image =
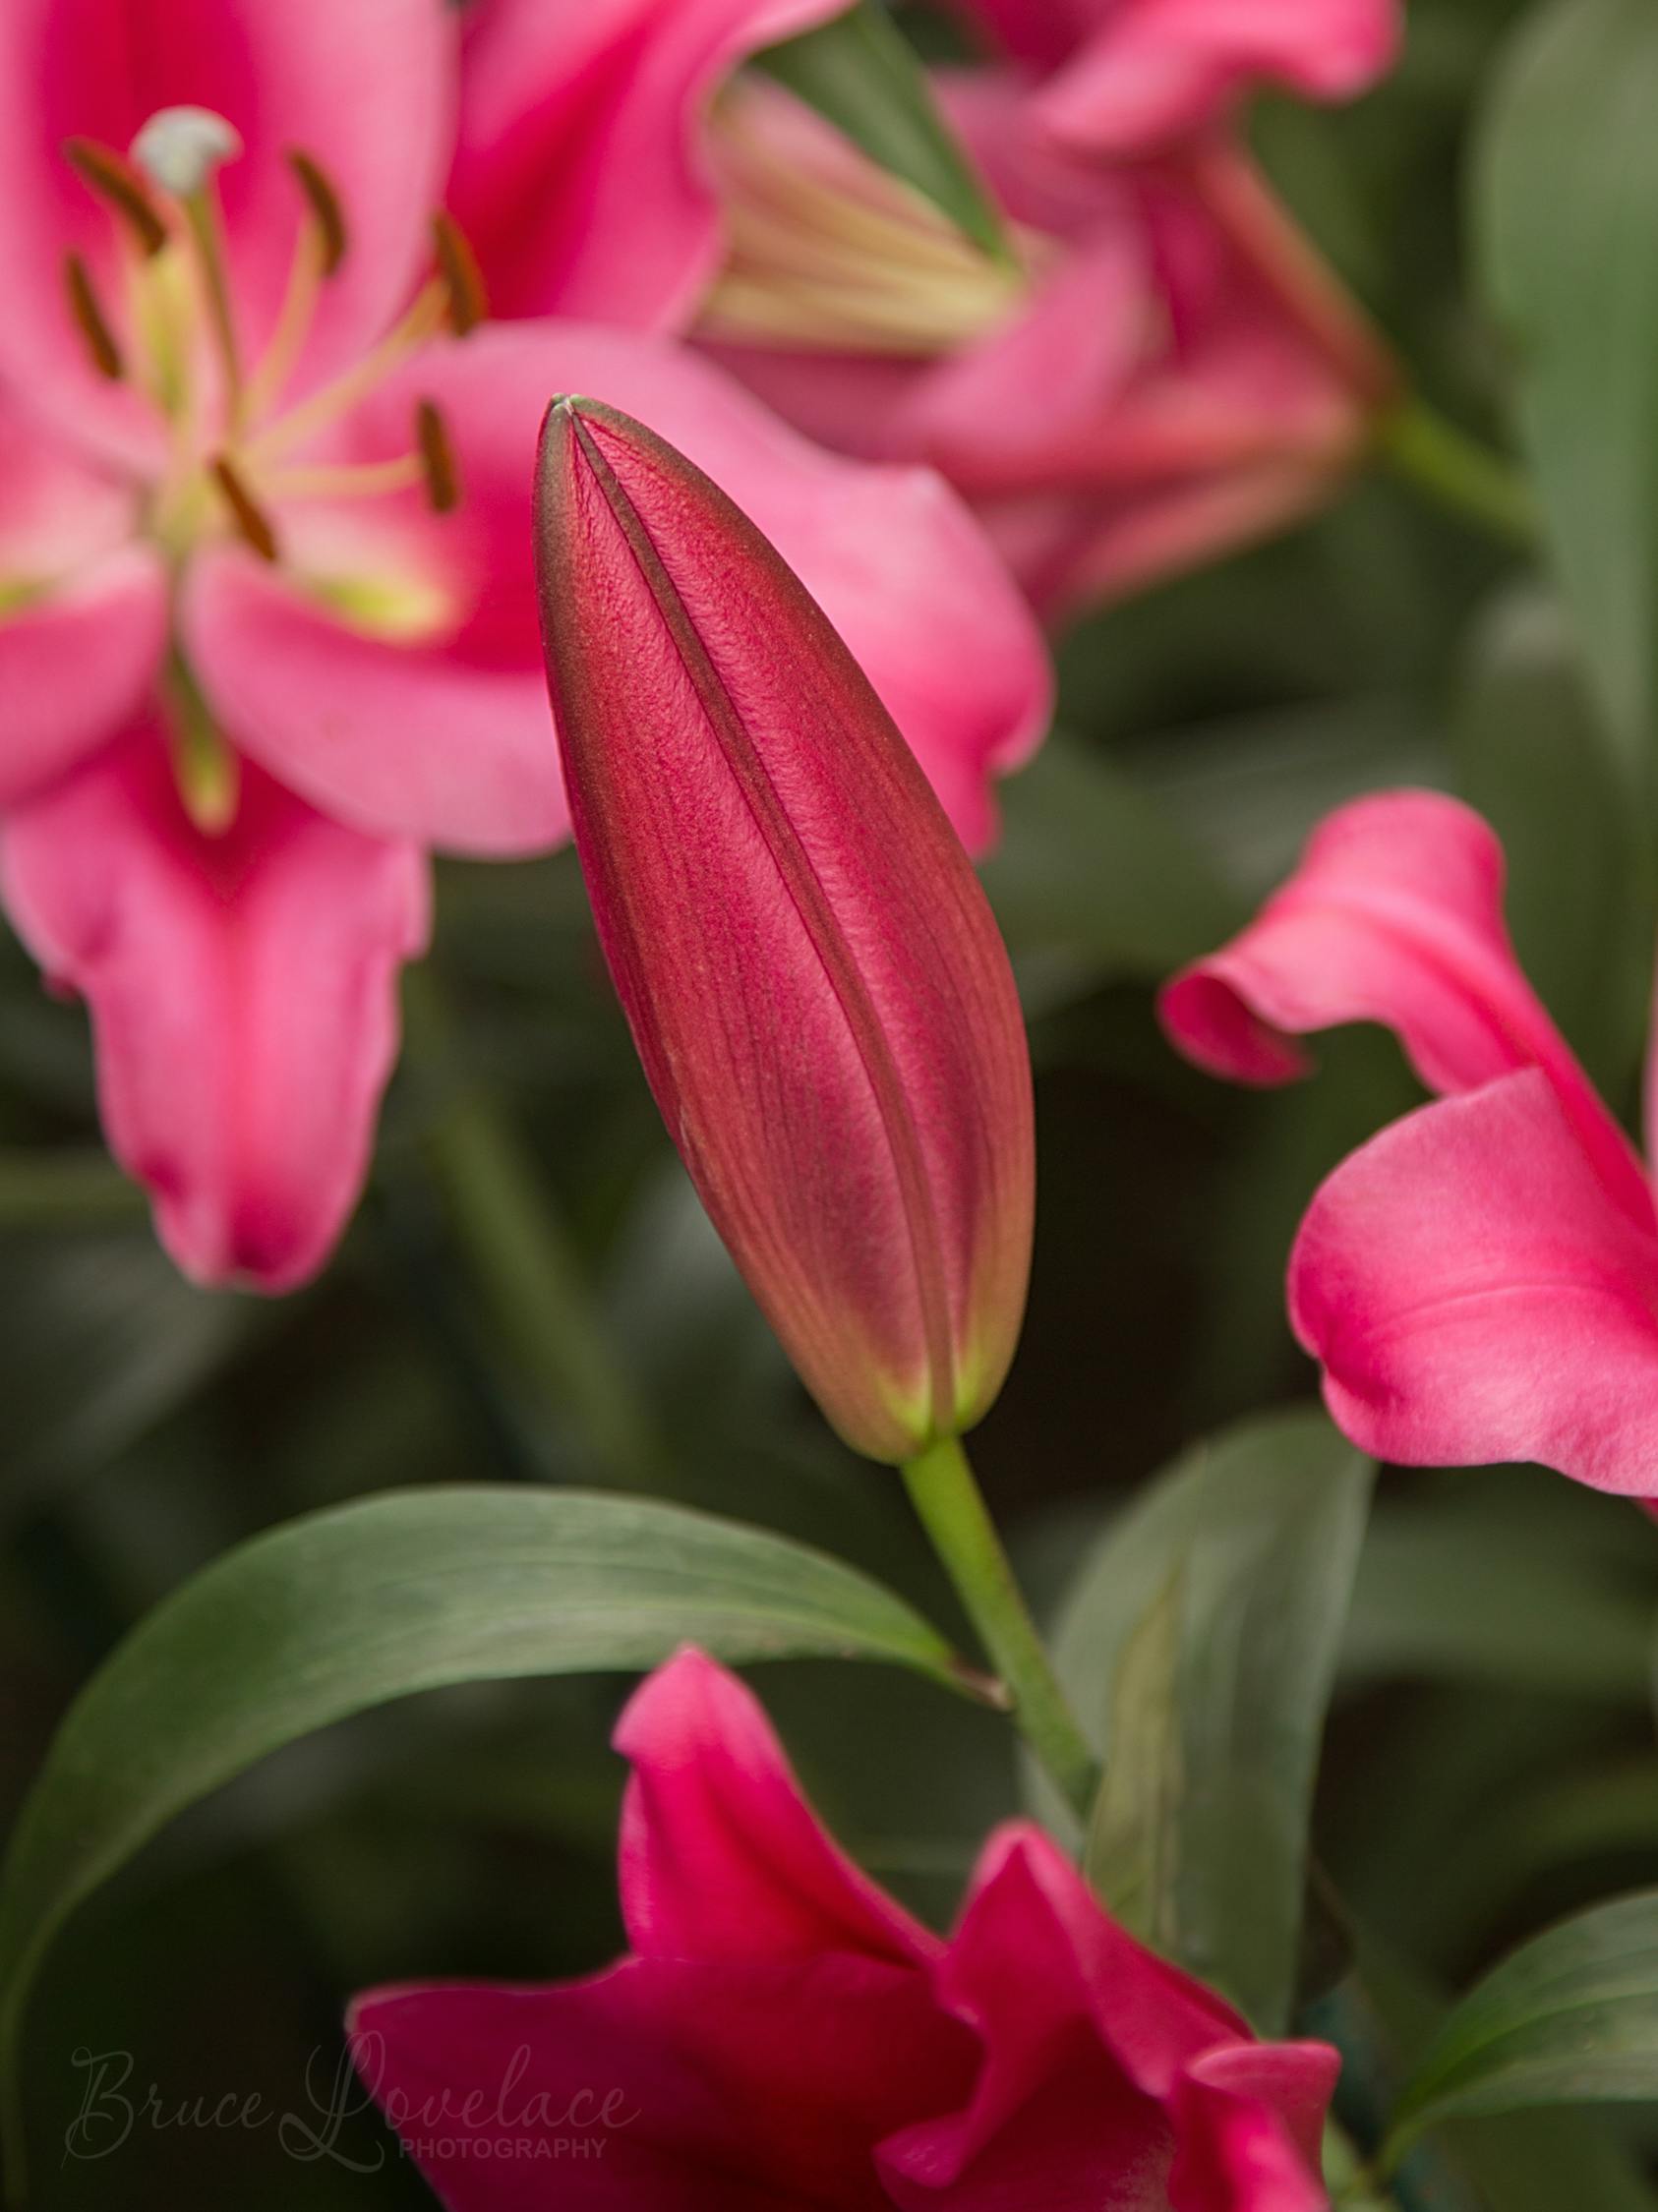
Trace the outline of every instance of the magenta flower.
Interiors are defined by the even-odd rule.
[[[1253,0],[1241,7],[1233,0],[953,0],[987,30],[1002,49],[1043,79],[1036,105],[1042,124],[1054,137],[1081,149],[1133,157],[1157,152],[1226,120],[1240,98],[1256,85],[1271,84],[1315,100],[1340,100],[1362,91],[1392,64],[1401,29],[1399,0]]]
[[[1335,812],[1316,833],[1296,873],[1235,941],[1169,983],[1160,1010],[1170,1039],[1201,1066],[1245,1083],[1280,1083],[1306,1071],[1293,1035],[1360,1019],[1392,1027],[1436,1102],[1389,1127],[1335,1170],[1314,1196],[1289,1261],[1289,1311],[1299,1341],[1324,1366],[1326,1401],[1344,1433],[1376,1456],[1404,1464],[1460,1465],[1535,1460],[1603,1490],[1658,1496],[1658,1213],[1648,1173],[1519,970],[1502,920],[1503,853],[1489,827],[1462,804],[1435,793],[1405,791],[1360,800]]]
[[[1034,1193],[1031,1077],[1019,999],[990,909],[940,805],[855,660],[777,552],[708,479],[639,424],[592,402],[561,400],[550,412],[542,449],[537,529],[549,669],[576,840],[603,945],[656,1099],[707,1208],[802,1376],[841,1434],[871,1457],[899,1462],[977,1420],[997,1394],[1017,1342],[1029,1270]]]
[[[497,190],[468,187],[460,205],[488,238],[498,225],[525,242],[512,263],[512,303],[698,329],[729,367],[812,437],[864,458],[931,462],[971,497],[1037,605],[1050,611],[1128,590],[1285,524],[1322,503],[1351,471],[1393,380],[1386,355],[1235,145],[1229,119],[1243,92],[1268,81],[1325,99],[1359,91],[1391,63],[1398,35],[1397,0],[1277,0],[1242,7],[1195,0],[962,0],[1006,46],[1002,64],[948,74],[939,87],[1015,229],[1023,267],[994,264],[773,84],[727,80],[740,53],[832,8],[706,0],[703,6],[553,11],[532,0],[482,0],[471,36],[470,128],[484,147],[509,146],[510,162],[480,161]],[[634,149],[607,173],[595,147]]]
[[[1321,2043],[1260,2044],[1226,2005],[1117,1929],[1053,1843],[1028,1822],[1004,1827],[985,1844],[955,1931],[943,1942],[916,1923],[840,1853],[807,1805],[756,1700],[730,1674],[688,1649],[648,1679],[625,1711],[615,1741],[634,1767],[622,1811],[619,1873],[631,1955],[587,1981],[553,1988],[455,1985],[375,1991],[352,2008],[352,2048],[361,2075],[450,2212],[535,2212],[555,2201],[571,2212],[740,2212],[808,2202],[829,2212],[1155,2204],[1176,2212],[1322,2212],[1319,2140],[1338,2060]]]
[[[441,0],[20,0],[0,16],[0,694],[9,737],[0,773],[0,886],[15,923],[53,979],[90,1002],[111,1146],[153,1193],[162,1239],[192,1275],[286,1288],[322,1264],[358,1191],[395,1040],[395,969],[425,943],[428,848],[500,856],[544,851],[567,834],[539,650],[528,524],[529,457],[549,391],[573,385],[606,391],[658,421],[758,516],[830,610],[971,839],[989,834],[988,777],[1036,740],[1048,704],[1041,648],[993,555],[943,487],[927,475],[848,468],[779,426],[717,372],[659,341],[573,322],[475,323],[484,290],[463,236],[434,214],[450,161],[459,80],[457,18]],[[651,80],[665,118],[694,97],[702,66],[691,53],[680,78]],[[485,145],[473,127],[462,168],[478,191]]]

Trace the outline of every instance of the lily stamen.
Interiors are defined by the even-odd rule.
[[[439,272],[449,293],[449,321],[456,336],[465,336],[488,317],[488,296],[481,269],[468,240],[450,215],[440,208],[432,217],[432,234]]]
[[[153,258],[166,246],[168,235],[166,225],[152,204],[137,170],[115,150],[89,139],[74,137],[63,142],[64,156],[86,187],[122,221],[146,258]]]
[[[256,499],[235,464],[225,454],[218,454],[209,463],[210,475],[239,533],[247,544],[266,561],[273,563],[279,558],[279,545],[273,525]]]
[[[261,480],[267,493],[285,502],[306,499],[357,498],[385,495],[421,488],[427,484],[427,467],[421,452],[410,451],[378,462],[326,464],[311,467],[301,466],[270,471]]]
[[[273,458],[340,418],[378,386],[406,358],[438,333],[450,307],[449,287],[441,276],[427,282],[399,322],[366,355],[349,370],[264,430],[246,448],[250,458],[263,462]]]
[[[269,341],[244,392],[243,419],[256,424],[271,409],[295,369],[312,325],[323,284],[336,272],[347,252],[348,236],[341,202],[321,166],[301,150],[291,148],[286,159],[306,201],[282,302]]]
[[[71,311],[93,364],[101,375],[111,381],[120,381],[124,374],[123,355],[99,304],[88,266],[80,255],[72,252],[65,257],[64,273]]]
[[[453,449],[443,415],[435,403],[428,399],[421,399],[416,410],[416,429],[420,459],[429,502],[434,512],[441,514],[451,512],[459,504],[461,494],[459,473]]]

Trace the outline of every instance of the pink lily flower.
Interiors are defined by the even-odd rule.
[[[1165,149],[1226,119],[1249,88],[1269,83],[1316,101],[1344,100],[1365,89],[1392,64],[1400,32],[1398,0],[1252,0],[1243,8],[1228,0],[953,0],[1001,49],[1042,80],[1036,106],[1043,125],[1054,137],[1080,149],[1136,157]]]
[[[1227,127],[1241,94],[1265,81],[1330,99],[1360,91],[1390,65],[1398,35],[1397,0],[1276,0],[1243,9],[1195,0],[967,0],[1006,52],[1000,64],[944,75],[939,88],[1014,229],[1021,266],[992,264],[774,84],[731,76],[744,53],[834,9],[730,0],[653,9],[625,0],[592,11],[548,10],[533,0],[481,0],[473,13],[467,122],[500,197],[470,187],[460,205],[487,238],[495,222],[525,242],[510,274],[514,304],[698,328],[705,343],[774,408],[820,441],[865,458],[931,462],[970,497],[1039,609],[1051,613],[1134,589],[1291,522],[1324,502],[1353,469],[1393,374],[1377,341],[1263,184]],[[605,190],[599,145],[656,149],[618,166]]]
[[[191,1275],[280,1291],[317,1271],[355,1202],[396,1040],[395,972],[427,937],[428,850],[505,856],[547,851],[568,835],[538,638],[528,516],[534,438],[549,393],[601,390],[661,425],[761,521],[837,622],[971,839],[989,835],[988,780],[1039,737],[1049,695],[1041,645],[989,547],[949,493],[924,472],[860,469],[810,447],[708,365],[660,340],[571,320],[482,324],[483,286],[462,234],[434,215],[453,152],[460,60],[455,12],[435,0],[20,0],[0,13],[0,895],[50,978],[89,1002],[111,1147],[153,1193],[161,1238]]]
[[[1658,1213],[1650,1175],[1519,970],[1503,919],[1503,852],[1488,825],[1461,803],[1436,793],[1401,790],[1343,806],[1317,830],[1296,872],[1234,942],[1170,981],[1160,1002],[1163,1026],[1176,1046],[1201,1066],[1240,1082],[1278,1084],[1307,1071],[1293,1037],[1340,1022],[1367,1019],[1393,1029],[1421,1079],[1440,1098],[1383,1131],[1336,1169],[1314,1195],[1288,1262],[1289,1315],[1300,1343],[1323,1365],[1325,1396],[1337,1426],[1364,1450],[1400,1464],[1452,1465],[1536,1461],[1604,1491],[1658,1497]]]
[[[816,1821],[757,1702],[730,1673],[685,1649],[634,1694],[614,1739],[633,1768],[622,1814],[619,1875],[631,1954],[592,1979],[562,1986],[443,1985],[375,1991],[355,2003],[349,2027],[358,2070],[449,2212],[538,2212],[555,2198],[570,2212],[748,2212],[787,2203],[861,2212],[895,2204],[912,2212],[997,2212],[1006,2205],[1166,2205],[1170,2212],[1323,2212],[1319,2142],[1338,2058],[1322,2043],[1261,2044],[1224,2003],[1116,1928],[1056,1846],[1031,1823],[1009,1824],[988,1839],[947,1941],[922,1928],[850,1862]]]

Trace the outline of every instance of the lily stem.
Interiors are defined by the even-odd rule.
[[[909,1494],[938,1556],[1012,1699],[1013,1717],[1030,1746],[1080,1817],[1087,1818],[1097,1786],[1099,1764],[1061,1690],[961,1441],[950,1436],[936,1441],[902,1469]]]
[[[667,1481],[666,1457],[629,1378],[617,1362],[591,1293],[584,1267],[535,1164],[510,1122],[473,1076],[457,1074],[447,1015],[431,976],[409,976],[407,1006],[413,1037],[441,1082],[446,1075],[455,1086],[440,1101],[426,1135],[427,1156],[444,1191],[454,1228],[490,1300],[499,1329],[550,1404],[572,1421],[591,1456],[609,1480],[626,1488],[661,1489]]]
[[[1535,551],[1538,535],[1538,518],[1532,494],[1522,474],[1501,455],[1489,449],[1420,399],[1411,395],[1382,414],[1375,430],[1375,454],[1396,475],[1440,506],[1470,522],[1513,550]]]

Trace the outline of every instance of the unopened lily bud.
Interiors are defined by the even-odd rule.
[[[982,1416],[1005,1376],[1022,1318],[1030,1256],[1034,1176],[1030,1069],[1020,1010],[1004,948],[970,862],[913,756],[845,644],[768,541],[699,470],[638,423],[587,399],[555,400],[544,427],[536,504],[544,638],[574,833],[606,956],[654,1094],[708,1211],[808,1387],[845,1439],[873,1458],[899,1462]]]

